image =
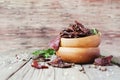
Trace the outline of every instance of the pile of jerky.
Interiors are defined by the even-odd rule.
[[[60,37],[65,38],[76,38],[88,36],[92,35],[91,31],[90,30],[90,29],[85,28],[82,24],[76,21],[75,20],[75,24],[71,24],[67,29],[62,30],[62,32],[60,32]]]

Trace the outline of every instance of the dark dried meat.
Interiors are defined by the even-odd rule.
[[[38,69],[47,69],[49,67],[47,66],[38,64],[38,61],[34,60],[33,61],[31,66]]]
[[[60,57],[57,57],[57,58],[50,62],[48,64],[54,67],[63,68],[69,68],[73,66],[75,64],[71,63],[67,63],[63,61]]]
[[[71,24],[67,29],[65,29],[61,32],[60,33],[60,37],[65,38],[76,38],[83,37],[91,35],[90,29],[85,28],[82,24],[76,21],[75,20],[75,24]]]
[[[94,64],[97,65],[104,66],[111,65],[111,60],[113,56],[112,55],[110,56],[98,58],[95,59]]]

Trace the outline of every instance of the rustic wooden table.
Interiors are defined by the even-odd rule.
[[[49,68],[47,69],[36,69],[32,67],[31,68],[32,59],[29,58],[31,57],[30,53],[23,53],[16,51],[12,52],[14,53],[8,55],[7,53],[3,55],[0,55],[0,80],[68,80],[66,79],[71,80],[119,80],[120,78],[120,67],[116,65],[113,64],[112,66],[108,66],[102,67],[98,66],[96,67],[92,64],[76,64],[71,68],[57,68],[49,66]],[[45,63],[41,62],[41,64],[48,65]],[[104,71],[105,67],[108,70]],[[25,59],[28,61],[23,61],[23,59]],[[99,69],[101,68],[102,70]]]

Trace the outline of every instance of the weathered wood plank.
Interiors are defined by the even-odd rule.
[[[65,74],[63,70],[64,69],[59,68],[55,68],[55,80],[66,80]]]
[[[2,70],[1,68],[0,75],[0,80],[6,80],[7,79],[13,74],[21,67],[27,62],[25,62],[21,61],[16,63],[10,64],[7,66],[5,66]]]
[[[111,66],[107,66],[106,69],[107,67],[107,71],[101,71],[97,68],[89,68],[89,65],[84,65],[84,66],[86,73],[90,79],[91,80],[120,80],[120,67],[116,66],[117,65]]]
[[[43,71],[40,79],[38,80],[55,80],[54,77],[55,79],[55,75],[54,68],[52,67],[47,68],[49,69],[43,69]]]
[[[17,72],[9,79],[7,80],[29,80],[27,79],[32,80],[47,80],[45,79],[50,80],[68,80],[66,79],[73,80],[99,80],[97,79],[102,80],[119,80],[120,76],[119,77],[120,73],[120,69],[119,67],[114,65],[115,66],[108,66],[106,67],[107,69],[108,70],[103,72],[98,69],[93,68],[89,68],[89,65],[75,65],[74,67],[70,68],[55,68],[50,66],[49,69],[35,69],[31,67],[31,61],[29,62]],[[78,71],[81,70],[82,66],[84,67],[85,71],[85,73]]]
[[[37,69],[36,68],[32,74],[33,74],[31,78],[31,79],[28,80],[40,80],[42,73],[43,70],[39,69],[40,70]]]
[[[108,71],[100,71],[99,68],[89,68],[90,65],[82,65],[82,66],[78,64],[76,64],[71,68],[56,68],[49,66],[49,68],[47,69],[36,69],[32,67],[31,66],[32,60],[30,60],[26,65],[25,62],[20,61],[16,63],[7,64],[7,63],[1,66],[0,67],[1,71],[0,76],[0,80],[4,80],[8,79],[9,80],[119,80],[120,78],[120,67],[116,66],[117,65],[110,66],[106,66],[107,70]],[[85,73],[84,73],[81,71],[80,71],[83,67],[85,71]],[[42,62],[40,63],[44,65],[48,65],[46,63]],[[20,68],[23,64],[24,66],[21,68]],[[16,72],[15,73],[15,74],[12,73]]]
[[[89,79],[86,74],[83,73],[78,70],[82,67],[79,65],[76,66],[72,68],[66,68],[68,69],[62,68],[63,69],[59,68],[55,68],[55,80],[89,80]]]
[[[66,76],[66,80],[89,80],[89,79],[85,73],[78,71],[82,68],[80,67],[82,66],[78,65],[73,68],[68,69],[64,69],[64,73],[68,72],[66,73],[68,73]]]
[[[7,80],[22,80],[30,69],[31,65],[30,67],[31,60],[18,71],[12,76]]]
[[[22,68],[14,75],[10,78],[7,80],[39,80],[41,76],[42,70],[43,69],[36,69],[32,67],[31,66],[31,62],[32,60],[29,62]]]
[[[35,69],[31,67],[30,68],[24,77],[23,80],[31,80],[31,78],[33,74]]]

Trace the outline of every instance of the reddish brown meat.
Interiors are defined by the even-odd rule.
[[[111,60],[113,56],[111,55],[112,56],[104,57],[103,57],[95,59],[94,63],[95,65],[106,66],[111,64]]]
[[[60,37],[59,36],[57,37],[49,43],[49,47],[57,51],[59,49],[60,43]]]
[[[34,60],[33,61],[31,66],[38,69],[47,69],[49,67],[47,66],[38,64],[38,61]]]
[[[61,33],[60,31],[60,36],[63,38],[76,38],[88,36],[93,34],[90,32],[90,29],[85,28],[82,24],[76,21],[75,20],[75,24],[71,24],[68,28],[64,29]]]
[[[50,62],[48,64],[54,67],[63,68],[69,68],[73,66],[73,63],[67,63],[63,61],[62,60],[60,57],[57,57],[57,58]]]

